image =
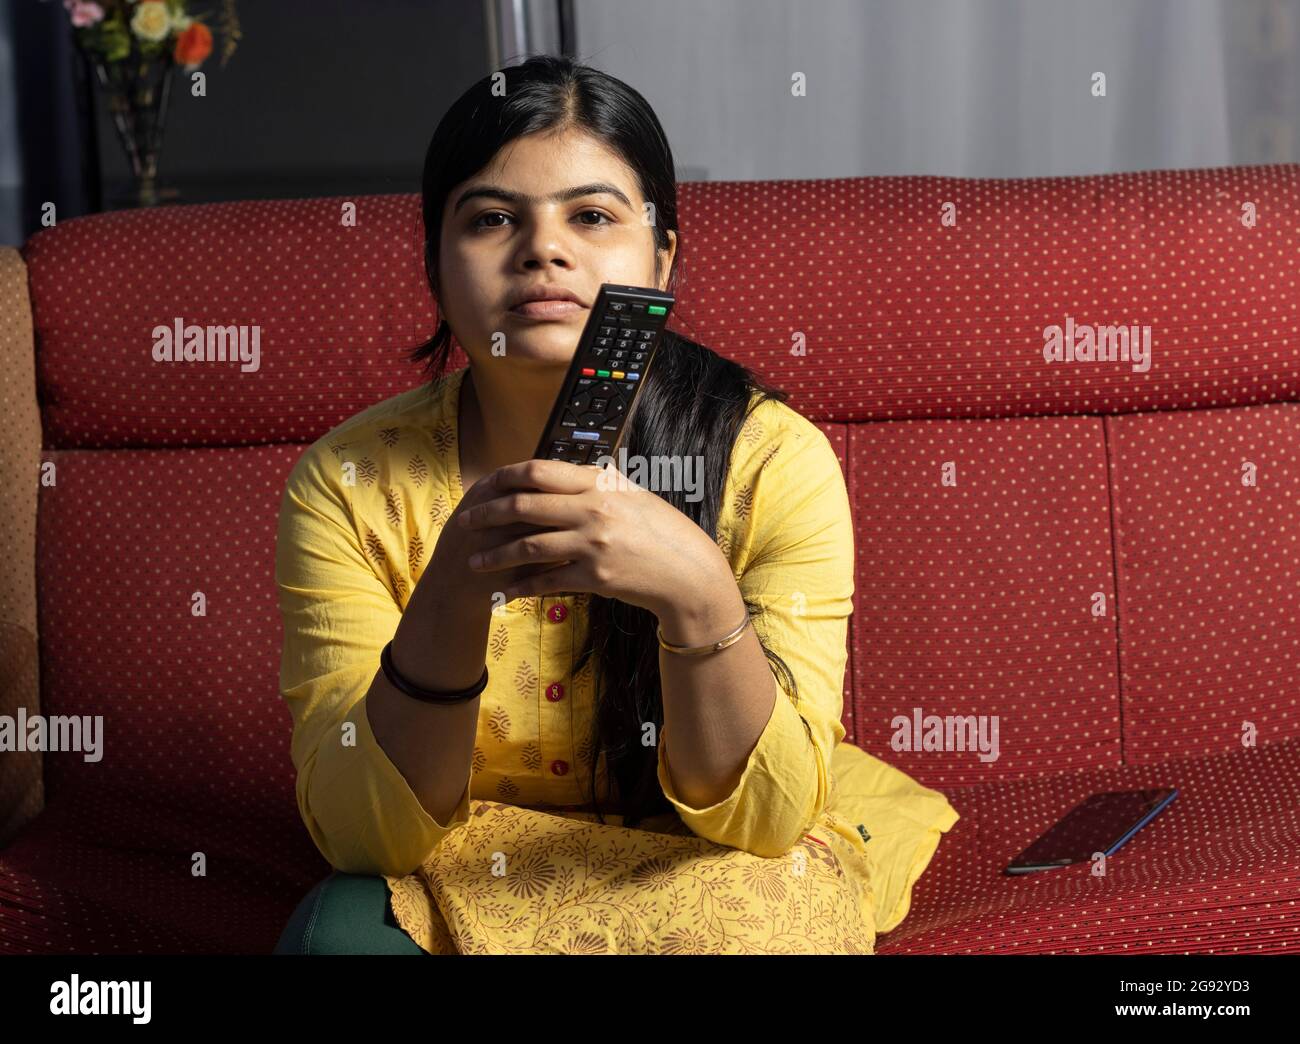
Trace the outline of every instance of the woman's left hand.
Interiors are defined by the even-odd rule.
[[[502,589],[506,600],[558,592],[589,592],[640,606],[660,616],[693,592],[703,592],[723,577],[734,581],[730,565],[718,546],[694,521],[658,496],[631,481],[610,463],[604,469],[536,458],[499,468],[492,477],[498,495],[462,512],[456,524],[479,529],[527,522],[546,530],[501,542],[469,560],[469,568],[487,573],[533,564],[539,570]]]

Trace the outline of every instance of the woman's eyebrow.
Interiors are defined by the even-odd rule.
[[[607,183],[591,183],[566,189],[545,197],[536,197],[508,190],[498,186],[487,185],[471,188],[459,197],[453,209],[453,214],[459,211],[464,204],[473,199],[483,197],[502,200],[514,205],[529,205],[541,202],[564,202],[590,195],[605,194],[614,196],[629,209],[634,209],[628,197],[614,185]]]

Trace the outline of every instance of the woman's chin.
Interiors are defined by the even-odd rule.
[[[510,332],[506,335],[505,346],[506,356],[518,361],[547,366],[568,365],[574,354],[581,331],[567,328],[559,324],[548,324],[530,329]]]

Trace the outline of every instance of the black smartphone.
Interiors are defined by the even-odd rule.
[[[1093,794],[1069,812],[1028,847],[1004,869],[1006,874],[1025,874],[1071,864],[1091,861],[1095,852],[1111,855],[1130,839],[1138,830],[1149,822],[1178,795],[1176,787]]]
[[[575,350],[574,356],[533,457],[594,465],[604,455],[613,455],[626,429],[675,300],[674,296],[656,289],[605,283],[601,286]]]

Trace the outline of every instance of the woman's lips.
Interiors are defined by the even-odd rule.
[[[579,303],[569,300],[554,299],[527,302],[510,309],[510,313],[533,319],[561,319],[585,310]]]

